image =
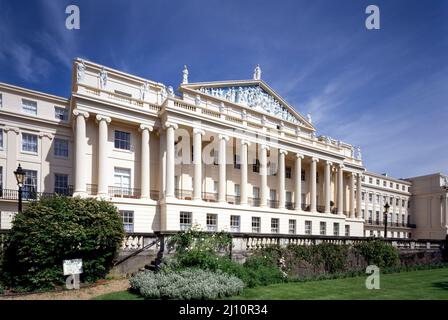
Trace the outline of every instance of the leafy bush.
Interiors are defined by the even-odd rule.
[[[4,288],[2,284],[0,282],[0,294],[3,294],[4,292]]]
[[[181,271],[152,273],[148,271],[139,273],[130,280],[131,288],[147,299],[168,299],[191,300],[213,299],[226,297],[240,294],[245,286],[241,280],[233,276],[219,272],[218,273],[196,269],[189,269]]]
[[[18,290],[26,290],[47,289],[65,283],[62,267],[63,259],[83,258],[83,272],[81,279],[88,282],[94,281],[105,276],[108,272],[118,248],[124,236],[123,225],[116,208],[107,202],[97,200],[55,196],[31,202],[23,212],[16,215],[11,231],[6,238],[5,245],[3,273],[3,283]]]
[[[381,240],[374,240],[372,241],[365,241],[355,245],[355,249],[364,257],[369,264],[373,264],[381,268],[386,267],[393,267],[399,265],[399,255],[398,250],[391,245]]]

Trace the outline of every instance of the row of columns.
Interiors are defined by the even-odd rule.
[[[75,109],[73,113],[76,117],[76,141],[75,145],[76,163],[75,194],[86,194],[86,163],[84,157],[87,148],[86,137],[86,119],[90,117],[88,113]],[[108,166],[107,151],[108,127],[112,118],[97,114],[96,119],[99,126],[98,137],[98,196],[108,195]],[[166,131],[166,185],[165,196],[169,198],[175,196],[175,131],[179,125],[167,121],[163,124]],[[139,128],[142,140],[141,149],[141,198],[150,198],[150,132],[154,129],[150,126],[141,124]],[[203,129],[193,128],[193,160],[194,166],[193,189],[193,200],[200,200],[202,196],[202,137],[205,133]],[[229,137],[225,135],[219,135],[219,173],[218,202],[226,202],[226,147]],[[241,177],[240,186],[240,205],[247,205],[248,201],[247,187],[248,183],[248,149],[250,142],[242,139],[240,146]],[[268,187],[267,182],[267,154],[269,147],[261,144],[260,174],[261,178],[261,207],[267,206]],[[285,158],[288,152],[280,148],[279,153],[279,172],[278,176],[279,208],[285,208],[286,193],[285,186]],[[317,182],[316,184],[318,158],[312,157],[310,167],[310,212],[317,212]],[[295,158],[295,210],[301,210],[301,176],[303,155],[296,153]],[[355,174],[351,172],[349,176],[350,194],[350,218],[361,218],[361,192],[357,192],[357,209],[355,213],[355,198],[354,194]],[[332,161],[325,161],[324,172],[325,213],[330,213],[331,190],[330,186]],[[343,177],[344,173],[344,166],[339,163],[337,171],[337,214],[343,215],[344,191]],[[357,190],[361,190],[361,175],[357,174]]]

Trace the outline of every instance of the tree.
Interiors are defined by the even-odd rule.
[[[81,281],[92,282],[104,277],[111,268],[113,260],[124,237],[123,223],[115,206],[105,201],[58,196],[54,196],[31,202],[23,212],[16,215],[12,228],[5,241],[3,268],[3,283],[15,289],[27,290],[48,289],[65,283],[62,266],[63,260],[79,258],[83,259],[83,274],[81,274]]]

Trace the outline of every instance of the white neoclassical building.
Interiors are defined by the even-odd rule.
[[[13,171],[20,164],[26,171],[24,194],[26,199],[35,198],[44,193],[60,193],[84,197],[98,197],[112,201],[120,211],[127,231],[137,233],[181,230],[197,224],[210,231],[221,230],[244,233],[337,236],[384,236],[384,203],[391,205],[387,214],[387,232],[389,237],[406,238],[414,236],[416,216],[427,214],[424,210],[413,211],[411,190],[413,181],[396,179],[366,171],[362,161],[360,148],[338,140],[317,134],[310,116],[301,115],[261,79],[261,68],[256,66],[252,79],[246,80],[189,83],[186,66],[177,96],[171,87],[77,58],[73,65],[71,97],[67,99],[5,84],[0,85],[0,229],[9,229],[17,207],[17,187]],[[441,207],[438,236],[447,233],[447,209],[445,192],[445,205]]]

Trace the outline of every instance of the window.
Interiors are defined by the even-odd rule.
[[[393,184],[394,183],[390,182],[389,187],[392,188],[393,188]]]
[[[380,195],[378,194],[376,194],[376,203],[379,204],[380,200]]]
[[[230,228],[231,232],[240,232],[240,216],[232,215],[231,214],[230,221]]]
[[[396,189],[399,190],[399,184],[396,184]]]
[[[217,215],[215,214],[207,214],[206,219],[206,220],[207,231],[213,231],[213,232],[217,231]]]
[[[68,158],[68,142],[67,140],[55,138],[54,141],[54,155],[60,157]]]
[[[132,211],[124,210],[120,210],[120,215],[121,215],[124,227],[124,231],[127,233],[131,233],[134,232],[134,212]]]
[[[366,200],[365,199],[365,192],[362,192],[361,197],[362,197],[362,201]]]
[[[333,235],[335,236],[339,236],[340,230],[339,232],[340,225],[339,227],[339,223],[335,223],[337,222],[333,223]]]
[[[386,187],[387,186],[387,182],[385,181],[383,181],[383,187]]]
[[[365,209],[361,209],[362,219],[365,219]]]
[[[37,171],[33,170],[24,170],[25,174],[25,178],[23,188],[23,197],[27,199],[29,199],[36,198],[37,184]]]
[[[387,197],[385,196],[383,196],[383,203],[384,205],[387,201]]]
[[[406,200],[402,199],[402,206],[403,208],[407,205],[405,205]]]
[[[260,195],[260,191],[259,187],[253,187],[253,198],[255,199],[259,199]]]
[[[55,106],[54,108],[55,114],[55,119],[63,121],[68,121],[68,111],[64,108]]]
[[[378,224],[379,223],[380,213],[379,211],[376,211],[376,223]]]
[[[319,183],[319,172],[316,172],[316,183]]]
[[[396,206],[399,206],[399,200],[400,199],[396,198],[396,204],[395,202]]]
[[[3,106],[2,100],[3,102],[2,98],[2,94],[0,94],[0,108],[4,107]]]
[[[390,205],[393,205],[393,197],[390,197]]]
[[[301,181],[305,181],[306,177],[305,170],[301,170]]]
[[[260,233],[260,217],[252,217],[252,232],[256,233]]]
[[[213,165],[219,165],[219,150],[214,149],[211,151],[211,155],[213,158]]]
[[[271,221],[271,233],[279,233],[279,219],[277,218],[272,218]]]
[[[402,218],[402,224],[405,225],[405,216],[403,213]]]
[[[241,169],[240,156],[236,154],[234,154],[234,168],[237,169]]]
[[[240,186],[239,184],[235,184],[234,187],[234,195],[236,196],[240,196]]]
[[[54,192],[59,194],[66,195],[68,194],[68,175],[66,174],[55,174],[54,188]]]
[[[37,135],[36,135],[24,133],[22,135],[22,151],[26,152],[37,153],[38,151],[38,139]]]
[[[368,222],[371,223],[372,223],[372,217],[373,213],[372,210],[368,210]]]
[[[269,168],[269,175],[274,176],[278,175],[277,174],[277,164],[272,162],[270,162],[268,166]]]
[[[362,182],[365,182],[365,176],[362,176]]]
[[[0,197],[3,197],[3,167],[0,166]]]
[[[374,236],[373,231],[374,230],[370,230],[369,234],[370,232],[370,237],[373,237]]]
[[[348,237],[350,236],[350,225],[345,225],[345,236]]]
[[[258,159],[256,159],[255,162],[252,167],[252,171],[255,173],[259,173],[260,171],[260,163]]]
[[[29,100],[23,99],[22,100],[22,112],[24,113],[33,115],[37,115],[37,103],[38,102]]]
[[[371,177],[369,177],[369,183],[372,184],[373,182],[373,178]]]
[[[378,179],[376,179],[376,184],[379,185],[380,185],[380,180]]]
[[[290,219],[289,222],[289,234],[296,234],[296,220]]]
[[[307,235],[311,235],[312,233],[312,221],[305,221],[305,234]]]
[[[402,191],[405,191],[405,186],[403,184],[402,189]]]
[[[291,167],[286,167],[285,170],[285,178],[291,179],[292,173]]]
[[[132,96],[132,94],[117,90],[115,90],[113,91],[117,94],[131,98]]]
[[[0,149],[3,149],[3,139],[4,141],[3,136],[3,129],[0,129]]]
[[[369,193],[369,202],[371,203],[373,200],[373,194],[371,193]]]
[[[213,191],[214,193],[218,193],[218,182],[217,181],[213,181]]]
[[[181,211],[180,214],[180,230],[186,230],[192,227],[192,212],[187,212]]]
[[[121,131],[115,130],[115,137],[114,144],[115,148],[120,149],[126,150],[130,150],[130,133]]]
[[[326,235],[326,222],[320,222],[320,235]]]
[[[114,185],[115,189],[114,193],[127,194],[131,195],[130,194],[131,182],[131,173],[130,169],[114,167]]]

